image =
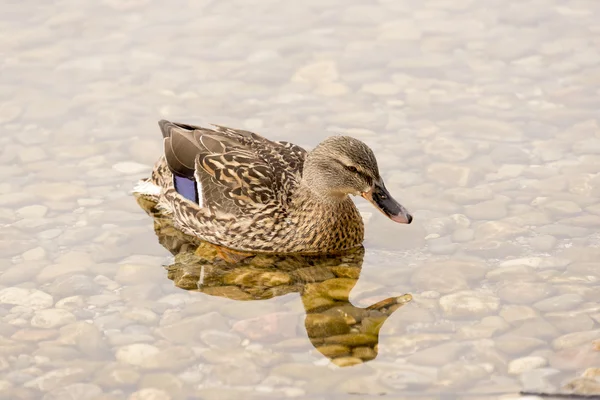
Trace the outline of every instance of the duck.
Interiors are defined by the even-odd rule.
[[[203,127],[161,120],[159,124],[163,138],[164,152],[155,163],[151,176],[138,182],[132,193],[154,203],[162,212],[172,218],[174,227],[185,234],[234,251],[253,253],[298,253],[311,254],[344,252],[361,246],[364,240],[364,221],[350,196],[362,196],[395,223],[410,224],[413,219],[407,209],[394,199],[384,185],[374,153],[365,143],[353,137],[340,135],[328,137],[310,151],[290,142],[269,140],[253,132],[216,125]]]

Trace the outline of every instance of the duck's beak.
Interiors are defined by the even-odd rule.
[[[410,224],[413,218],[404,207],[395,200],[392,197],[384,185],[382,180],[375,183],[369,191],[361,193],[361,196],[370,202],[385,215],[392,220],[399,223]]]

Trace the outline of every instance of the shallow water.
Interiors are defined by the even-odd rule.
[[[25,2],[0,5],[0,160],[0,398],[17,399],[233,399],[328,398],[388,395],[384,398],[456,396],[473,398],[516,397],[519,390],[553,391],[600,363],[594,340],[600,339],[600,174],[600,26],[598,1],[340,1],[190,1],[107,0],[95,2]],[[136,181],[147,176],[162,147],[156,120],[163,118],[190,123],[214,122],[311,147],[330,134],[345,133],[364,140],[374,149],[388,189],[416,216],[412,226],[395,225],[359,198],[357,202],[368,226],[361,272],[348,300],[362,309],[385,299],[410,294],[413,299],[389,315],[379,331],[377,359],[341,368],[315,349],[305,332],[305,308],[297,292],[265,300],[244,302],[178,288],[167,274],[172,254],[159,244],[150,218],[129,193]]]

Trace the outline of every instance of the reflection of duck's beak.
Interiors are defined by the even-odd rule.
[[[361,196],[370,202],[385,215],[392,220],[399,223],[410,224],[413,218],[404,207],[395,200],[392,197],[384,185],[382,180],[375,183],[369,191],[361,193]]]

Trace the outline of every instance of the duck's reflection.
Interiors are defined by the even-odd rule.
[[[172,226],[171,220],[160,213],[151,202],[138,197],[138,202],[146,212],[154,218],[154,227],[160,243],[176,257],[174,263],[168,267],[168,277],[180,288],[241,301],[262,300],[295,292],[300,294],[306,312],[305,325],[310,341],[319,352],[341,366],[350,366],[374,359],[377,355],[379,330],[392,313],[411,299],[410,295],[389,298],[365,308],[357,307],[351,304],[348,298],[360,275],[364,253],[363,247],[341,255],[303,255],[241,254],[186,236]]]

